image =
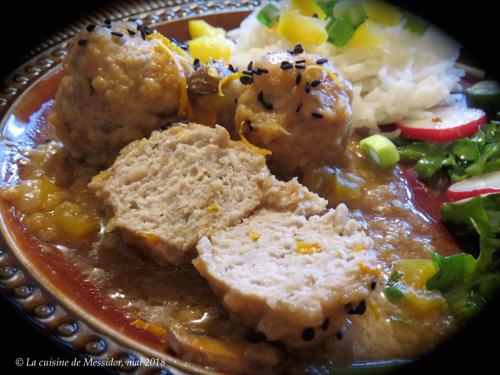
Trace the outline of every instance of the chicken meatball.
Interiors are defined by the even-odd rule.
[[[253,63],[253,68],[243,81],[245,88],[238,100],[235,118],[235,125],[239,135],[258,147],[269,149],[272,153],[268,158],[271,169],[284,177],[302,173],[305,168],[335,163],[345,150],[351,127],[351,87],[327,60],[314,55],[306,54],[300,49],[299,54],[296,47],[295,52],[277,52],[266,54]]]
[[[89,25],[86,31],[79,33],[70,45],[68,54],[64,62],[64,75],[56,96],[51,122],[55,128],[56,134],[74,157],[85,160],[93,165],[105,167],[111,164],[120,149],[132,141],[149,135],[153,130],[161,128],[173,117],[186,117],[188,105],[186,83],[192,69],[190,57],[180,48],[169,40],[139,24],[133,23],[115,23],[99,26]]]
[[[234,130],[234,119],[236,107],[236,101],[242,92],[243,88],[238,81],[233,79],[233,72],[218,61],[205,64],[194,63],[194,70],[188,81],[188,88],[190,101],[193,109],[189,117],[191,121],[200,123],[209,126],[221,125],[227,129],[233,138],[235,137]]]

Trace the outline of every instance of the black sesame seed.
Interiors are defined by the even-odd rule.
[[[255,70],[254,71],[257,75],[266,74],[270,72],[266,69],[262,68],[258,68]]]
[[[350,315],[363,315],[366,310],[366,303],[363,299],[356,307],[351,307],[348,311],[347,313]]]
[[[306,62],[306,60],[304,59],[300,60],[296,60],[295,63],[297,64],[301,64]]]
[[[296,85],[299,85],[301,81],[302,77],[302,76],[301,72],[297,72],[296,78],[295,83],[296,81]]]
[[[371,282],[370,287],[371,290],[375,290],[377,285],[377,279],[373,279]]]
[[[322,119],[324,117],[321,113],[315,112],[313,112],[312,115],[314,118]]]
[[[335,335],[338,340],[342,340],[343,336],[342,332],[340,331],[339,331],[335,333]]]
[[[113,28],[112,27],[112,25],[105,24],[103,25],[102,26],[109,29]]]
[[[200,62],[199,58],[195,58],[193,61],[193,66],[196,71],[200,66]]]
[[[247,75],[248,75],[252,76],[254,73],[254,71],[252,70],[246,70],[242,71],[242,74]]]
[[[307,342],[311,341],[314,339],[315,333],[314,328],[310,327],[305,329],[304,329],[302,333],[302,339]]]
[[[112,35],[120,38],[123,37],[123,33],[114,31],[111,32]]]
[[[253,61],[250,61],[247,67],[247,70],[252,70],[253,68]]]
[[[89,24],[86,29],[88,32],[91,32],[95,29],[96,25],[94,24]]]
[[[318,14],[316,13],[315,13],[311,16],[314,18],[318,18]]]
[[[300,54],[304,52],[304,50],[301,44],[297,44],[294,48],[293,50],[294,54]]]
[[[306,82],[305,87],[305,91],[308,95],[310,93],[311,89],[310,83],[308,82]]]
[[[232,64],[229,64],[228,68],[231,72],[236,73],[237,71]]]
[[[323,331],[327,331],[329,327],[330,321],[328,317],[323,323],[322,322],[321,328]]]
[[[111,20],[108,18],[107,17],[104,21],[105,26],[106,25],[110,25],[111,24]]]
[[[248,85],[253,83],[253,77],[251,76],[247,76],[243,75],[245,76],[240,77],[240,82],[245,85]]]
[[[127,29],[127,32],[130,33],[128,34],[132,36],[136,34],[136,32],[129,29]]]
[[[79,40],[78,41],[78,45],[80,46],[84,46],[89,42],[85,39],[81,39]]]
[[[307,67],[303,64],[296,64],[295,67],[297,69],[304,69]]]
[[[315,80],[311,82],[311,87],[318,87],[321,83],[321,81],[319,80]]]
[[[320,59],[319,58],[316,62],[316,64],[321,65],[322,65],[328,62],[328,59],[324,58]]]
[[[258,94],[257,98],[258,100],[266,109],[271,110],[273,109],[273,104],[267,100],[266,100],[262,91]]]
[[[301,108],[302,109],[303,104],[301,101],[297,107],[295,112],[297,113],[300,112]]]
[[[284,70],[288,70],[293,68],[293,66],[290,62],[286,61],[282,61],[284,62],[281,62],[280,68]]]

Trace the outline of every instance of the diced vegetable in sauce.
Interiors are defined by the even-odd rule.
[[[431,259],[404,259],[399,261],[395,264],[387,286],[385,292],[388,299],[395,303],[404,303],[417,313],[424,313],[436,310],[442,310],[446,308],[446,303],[439,293],[428,291],[425,286],[428,279],[432,277],[437,271]]]
[[[325,168],[311,169],[307,170],[303,178],[303,182],[308,188],[326,198],[331,202],[344,202],[360,198],[363,193],[366,182],[363,178],[353,173],[341,171],[340,169],[328,167],[324,167]]]

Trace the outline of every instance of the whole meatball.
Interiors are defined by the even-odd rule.
[[[344,153],[350,133],[351,125],[351,87],[340,75],[330,63],[318,56],[308,54],[302,53],[282,52],[269,53],[253,63],[253,75],[244,81],[246,87],[238,100],[235,118],[235,125],[240,134],[253,144],[273,151],[268,160],[272,171],[284,177],[299,174],[307,167],[321,166],[334,163]]]
[[[101,26],[90,25],[85,32],[79,33],[72,42],[64,62],[64,75],[56,96],[53,114],[50,119],[58,136],[73,156],[100,167],[105,167],[111,164],[120,149],[132,141],[149,135],[152,131],[165,125],[173,117],[185,115],[187,103],[186,81],[191,72],[190,59],[182,50],[157,34],[150,35],[150,30],[134,23],[114,23]]]
[[[240,95],[243,88],[241,84],[236,80],[230,79],[233,73],[232,71],[219,62],[212,62],[204,64],[196,64],[193,72],[188,81],[188,88],[192,111],[189,117],[191,121],[210,126],[220,125],[226,128],[234,139],[234,121],[237,99]]]

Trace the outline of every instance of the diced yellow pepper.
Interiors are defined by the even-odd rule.
[[[428,259],[403,259],[395,264],[394,269],[402,273],[401,281],[406,285],[411,287],[416,290],[421,290],[425,289],[426,282],[437,272],[437,270],[432,260]]]
[[[82,237],[90,234],[98,230],[98,223],[96,219],[87,214],[83,208],[77,204],[70,202],[64,202],[55,208],[53,216],[55,224],[71,237]]]
[[[167,334],[167,330],[163,327],[159,325],[152,323],[147,322],[140,319],[136,319],[130,323],[134,327],[148,331],[153,334],[161,338],[165,338]]]
[[[326,42],[328,38],[328,35],[324,24],[321,20],[310,17],[307,17],[292,11],[284,10],[281,13],[277,28],[277,33],[287,40],[292,43],[315,44],[320,44]]]
[[[335,182],[334,193],[334,199],[338,201],[343,201],[357,199],[361,197],[363,189],[366,183],[364,179],[352,173],[337,173]]]
[[[367,48],[378,47],[382,46],[384,40],[382,27],[373,21],[367,20],[362,24],[358,27],[348,44],[349,47],[356,48]]]
[[[188,26],[189,32],[191,39],[194,39],[203,36],[212,36],[210,37],[225,36],[225,31],[221,28],[217,28],[212,26],[203,20],[189,20]]]
[[[365,12],[368,18],[377,22],[385,26],[395,26],[399,24],[402,18],[402,14],[397,8],[390,4],[384,1],[374,0],[368,0],[364,5]]]
[[[321,251],[321,245],[317,243],[310,243],[298,241],[297,240],[296,245],[297,251],[299,254],[308,255],[315,253],[317,253]]]
[[[145,241],[148,246],[153,247],[157,245],[160,241],[160,239],[158,235],[147,233],[139,232],[138,235],[141,238]]]
[[[222,59],[228,62],[230,58],[232,53],[231,48],[229,41],[222,37],[202,36],[188,42],[189,50],[192,57],[197,58],[202,62],[205,63],[209,62],[213,59],[218,60]]]
[[[46,213],[37,212],[25,216],[23,219],[23,223],[31,233],[35,234],[36,237],[41,240],[47,242],[51,242],[57,240],[61,234],[59,229],[55,223],[51,215]]]
[[[439,293],[426,291],[424,292],[417,292],[407,291],[404,296],[404,300],[416,311],[422,313],[438,310],[442,310],[446,309],[447,305],[445,300]]]
[[[446,308],[446,301],[437,291],[429,291],[425,288],[427,280],[431,278],[437,271],[432,260],[428,259],[402,259],[394,265],[394,269],[402,274],[401,279],[402,283],[408,286],[404,294],[404,300],[411,308],[417,312],[424,313],[434,310],[442,310]]]
[[[299,11],[301,15],[311,17],[315,15],[322,20],[326,19],[326,15],[324,12],[314,0],[291,0],[290,4],[291,8]]]
[[[250,239],[255,242],[260,238],[260,235],[257,233],[253,231],[248,231],[247,234]]]
[[[215,203],[209,205],[204,209],[208,212],[215,213],[219,213],[220,211],[220,207]]]

